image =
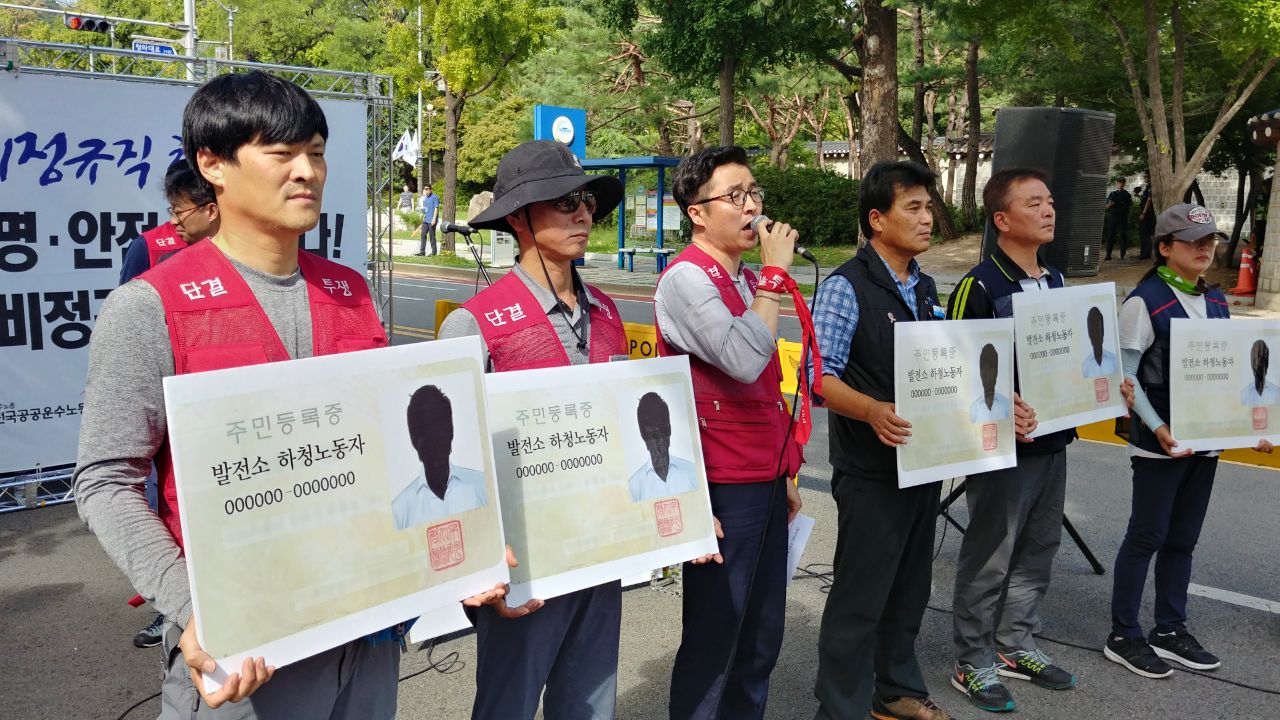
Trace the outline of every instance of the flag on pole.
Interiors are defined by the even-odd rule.
[[[415,131],[403,153],[403,160],[412,166],[416,167],[419,163],[421,143],[418,135]],[[409,134],[406,130],[406,136]]]
[[[410,133],[407,129],[399,140],[392,154],[392,160],[402,160],[411,165],[416,165],[416,151],[414,161],[407,160],[408,155],[413,145],[413,141]]]

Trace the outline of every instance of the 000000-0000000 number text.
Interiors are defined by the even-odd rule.
[[[287,495],[284,490],[277,488],[227,500],[224,504],[224,511],[229,515],[284,502]],[[293,484],[292,497],[299,498],[351,485],[355,482],[355,472],[347,472]]]

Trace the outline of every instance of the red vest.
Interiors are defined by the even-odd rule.
[[[201,242],[139,276],[157,290],[164,306],[177,375],[288,360],[289,355],[267,315],[240,274],[212,242]],[[384,347],[388,341],[374,308],[365,279],[353,270],[300,249],[297,262],[307,287],[315,356]],[[183,543],[170,448],[166,439],[155,457],[160,497],[158,514],[180,547]]]
[[[755,382],[745,384],[735,380],[711,364],[689,353],[694,394],[701,432],[701,441],[709,482],[736,483],[770,481],[784,473],[789,477],[794,477],[803,461],[802,448],[789,436],[790,417],[780,389],[782,375],[780,359],[776,353]],[[743,315],[748,308],[730,274],[712,257],[695,245],[690,245],[676,257],[663,274],[681,263],[691,263],[700,267],[714,282],[724,303],[735,317]],[[667,344],[659,326],[657,336],[657,348],[660,356],[687,354]],[[742,268],[753,294],[756,287],[756,277],[750,270]]]
[[[167,222],[145,232],[141,236],[147,247],[149,266],[153,268],[157,266],[162,258],[185,248],[188,246],[177,233],[176,228],[172,222]]]
[[[548,316],[535,296],[513,270],[482,292],[461,305],[475,317],[491,358],[493,367],[496,372],[566,366],[570,360]],[[628,344],[619,313],[612,300],[594,287],[588,286],[593,298],[600,303],[600,307],[589,306],[589,362],[594,363],[608,362],[614,355],[628,355]]]

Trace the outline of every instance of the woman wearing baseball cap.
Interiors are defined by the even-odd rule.
[[[1201,277],[1212,261],[1221,235],[1209,211],[1195,204],[1178,204],[1161,213],[1155,227],[1155,264],[1121,306],[1119,321],[1119,339],[1125,376],[1136,381],[1128,450],[1133,470],[1133,497],[1127,532],[1115,560],[1112,601],[1112,628],[1103,652],[1107,658],[1146,678],[1165,678],[1173,673],[1166,659],[1197,670],[1215,670],[1222,663],[1188,632],[1186,611],[1193,552],[1209,505],[1219,452],[1197,453],[1180,449],[1169,428],[1170,326],[1174,318],[1229,319],[1229,309],[1224,294]],[[1155,573],[1155,627],[1144,637],[1139,618],[1142,596],[1152,555],[1157,555]],[[1271,453],[1271,444],[1263,440],[1255,450]]]

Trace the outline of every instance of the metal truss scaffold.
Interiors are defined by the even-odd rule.
[[[367,134],[368,258],[366,270],[374,300],[388,336],[393,325],[392,284],[392,237],[393,219],[391,154],[395,145],[392,117],[394,90],[392,78],[384,75],[182,56],[161,56],[124,49],[32,41],[0,37],[0,71],[14,74],[55,75],[187,86],[196,86],[218,75],[259,70],[290,80],[319,98],[363,101],[367,112]],[[0,513],[72,501],[71,466],[0,477]]]

